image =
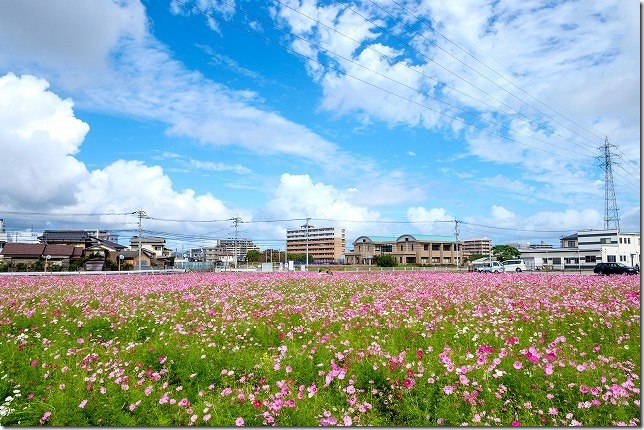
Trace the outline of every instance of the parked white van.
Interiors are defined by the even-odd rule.
[[[526,270],[527,270],[525,263],[522,259],[509,259],[502,262],[502,263],[505,269],[505,272],[520,272]]]

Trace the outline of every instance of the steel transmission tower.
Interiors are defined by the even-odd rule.
[[[620,229],[618,211],[613,180],[612,167],[616,163],[611,160],[611,148],[615,145],[611,145],[606,136],[604,145],[599,148],[604,153],[598,157],[600,163],[600,167],[604,170],[605,176],[605,203],[604,226],[605,229]]]

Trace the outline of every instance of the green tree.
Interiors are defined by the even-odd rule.
[[[520,257],[520,251],[514,247],[509,245],[497,245],[492,247],[492,254],[496,257],[498,261],[504,261],[509,259],[516,258]]]
[[[260,262],[262,258],[262,254],[259,250],[253,249],[254,250],[249,250],[246,255],[246,258],[247,262],[251,263],[255,263]]]
[[[379,256],[374,256],[374,259],[378,267],[394,267],[398,266],[398,263],[396,259],[390,255],[381,255]]]

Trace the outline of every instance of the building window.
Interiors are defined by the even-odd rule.
[[[609,244],[611,243],[611,239],[609,238],[601,238],[600,241],[601,244]]]
[[[411,248],[412,252],[414,250],[414,246],[412,243]]]
[[[622,243],[622,239],[620,236],[619,241],[619,243],[622,244],[623,242]]]
[[[451,250],[451,244],[443,244],[443,249],[444,251],[448,251]]]
[[[573,240],[569,241],[568,242],[568,247],[575,247],[575,241],[571,241]]]
[[[596,261],[596,256],[592,255],[589,255],[585,256],[585,262],[590,263],[595,263]]]
[[[628,242],[628,244],[631,244],[631,238],[627,238]]]
[[[440,245],[438,244],[432,244],[432,249],[433,251],[437,251],[440,250]]]
[[[607,262],[616,262],[616,256],[614,255],[608,255],[607,258]]]
[[[403,246],[401,243],[400,247],[400,251],[403,251]]]
[[[426,252],[429,248],[429,245],[428,244],[424,244],[423,247],[423,248]]]

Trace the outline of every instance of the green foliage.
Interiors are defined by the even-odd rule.
[[[105,270],[113,271],[118,270],[118,263],[114,261],[107,259],[106,258],[104,268],[105,266]]]
[[[255,249],[253,250],[249,250],[246,255],[246,258],[247,262],[252,263],[256,263],[261,261],[262,255],[260,251]]]
[[[69,265],[69,271],[79,271],[89,259],[87,256],[71,262]]]
[[[394,257],[390,255],[382,255],[378,256],[374,256],[374,259],[378,267],[397,267],[398,263]]]
[[[492,247],[492,254],[496,257],[498,261],[504,261],[509,259],[516,258],[520,257],[521,252],[514,247],[509,245],[497,245]]]
[[[465,258],[465,261],[473,261],[477,260],[481,258],[488,258],[489,256],[489,254],[473,254]]]

